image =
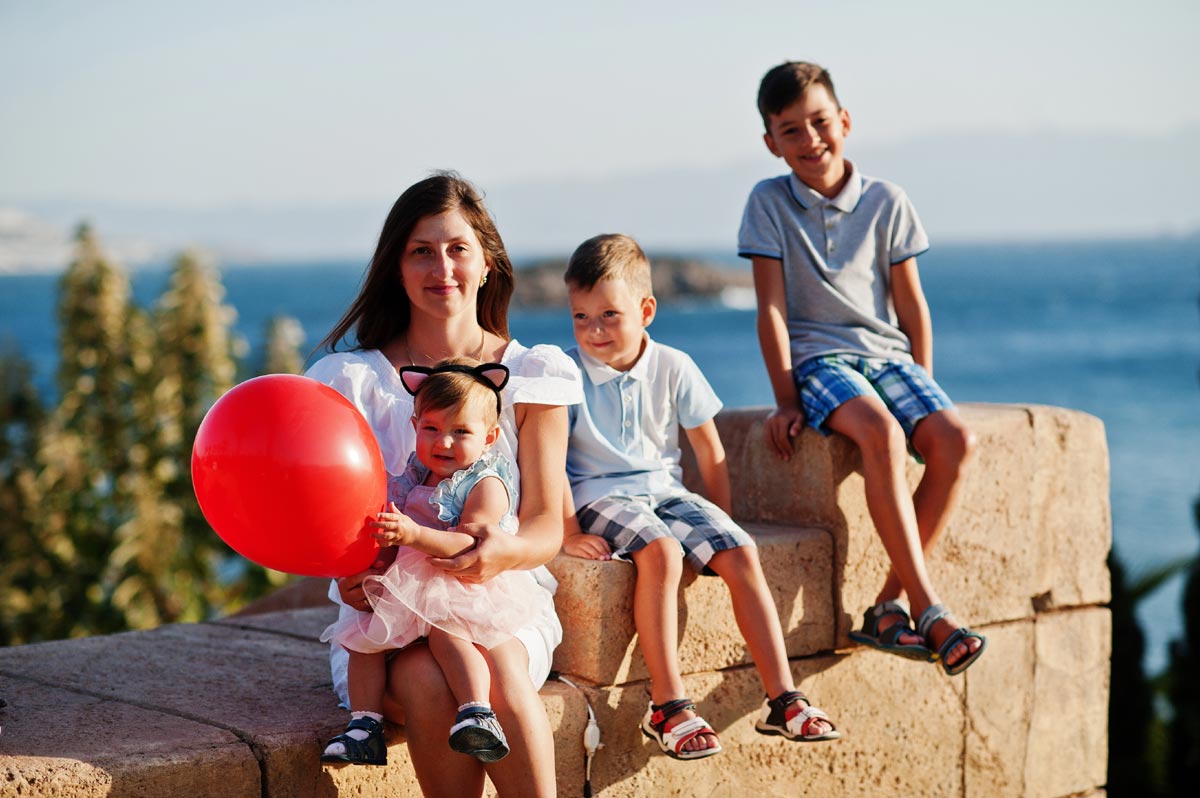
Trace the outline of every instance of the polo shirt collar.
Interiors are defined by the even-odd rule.
[[[793,197],[805,209],[810,208],[815,203],[826,203],[843,212],[852,212],[856,207],[862,196],[862,178],[852,162],[847,159],[846,164],[849,177],[841,192],[830,200],[826,198],[799,179],[794,172],[789,173],[789,184]]]
[[[641,355],[636,363],[629,371],[623,372],[613,368],[586,353],[580,348],[579,353],[584,369],[592,383],[596,385],[601,385],[627,374],[632,379],[641,381],[646,379],[649,371],[649,364],[655,344],[648,334],[643,333],[645,345]]]

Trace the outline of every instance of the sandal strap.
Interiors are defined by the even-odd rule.
[[[705,734],[715,734],[715,732],[703,718],[698,716],[681,722],[670,730],[662,733],[665,741],[678,754],[685,744],[696,737]]]
[[[805,707],[812,706],[806,695],[802,692],[797,690],[790,691],[785,691],[775,698],[768,698],[768,704],[772,711],[785,712],[787,707],[794,702],[799,701],[803,702]]]
[[[917,622],[917,631],[919,635],[927,640],[930,640],[930,632],[934,624],[943,618],[950,619],[954,618],[952,614],[943,604],[932,604],[925,611],[921,613]]]
[[[912,623],[910,614],[904,606],[893,600],[871,606],[864,613],[863,630],[865,634],[889,644],[896,644],[898,634],[912,631]],[[883,619],[894,615],[899,619],[881,631],[880,624]]]
[[[372,734],[382,733],[384,729],[383,724],[373,718],[366,716],[353,719],[346,725],[346,731],[353,730],[360,730]]]
[[[666,721],[680,712],[689,710],[695,711],[696,707],[690,698],[673,699],[660,705],[650,704],[651,713],[650,726],[661,733]]]
[[[938,649],[937,653],[940,659],[945,662],[947,656],[959,642],[973,635],[967,627],[959,627],[952,632]]]

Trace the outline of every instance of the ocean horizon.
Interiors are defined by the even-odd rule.
[[[951,244],[935,247],[920,258],[921,277],[934,320],[935,376],[955,401],[1057,405],[1093,414],[1104,421],[1110,454],[1114,547],[1131,578],[1198,551],[1200,535],[1194,525],[1192,507],[1200,488],[1200,241],[1194,237],[1090,242],[1027,242]],[[320,341],[355,295],[366,257],[331,261],[221,264],[227,303],[237,310],[236,332],[250,347],[252,361],[260,354],[267,321],[278,314],[296,318],[306,332],[305,354]],[[689,351],[728,407],[765,406],[773,402],[757,345],[753,307],[743,291],[716,302],[664,303],[650,331],[656,340]],[[52,396],[57,356],[56,288],[58,273],[0,275],[0,344],[20,351],[34,366],[36,383],[44,396]],[[1181,635],[1182,578],[1175,577],[1139,604],[1138,616],[1147,637],[1146,667],[1152,674],[1166,666],[1168,641]],[[511,333],[524,343],[573,344],[566,309],[521,307],[510,312]],[[162,265],[131,272],[134,299],[149,308],[165,286],[168,270]],[[726,252],[681,252],[729,268],[747,268],[745,262]]]

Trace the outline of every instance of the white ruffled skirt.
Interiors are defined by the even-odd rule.
[[[504,642],[535,619],[554,612],[552,596],[549,591],[538,583],[530,571],[506,571],[481,584],[463,582],[429,563],[429,556],[414,549],[400,546],[395,560],[383,574],[366,577],[362,586],[374,611],[347,614],[324,630],[321,641],[333,641],[352,651],[371,653],[401,648],[427,635],[434,627],[489,649]]]

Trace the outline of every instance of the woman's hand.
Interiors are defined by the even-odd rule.
[[[786,461],[790,459],[793,449],[792,440],[801,433],[804,421],[804,414],[797,407],[785,407],[779,406],[767,417],[764,427],[764,433],[770,447],[780,459]]]
[[[522,564],[523,543],[518,536],[506,533],[495,524],[463,523],[452,530],[468,534],[478,541],[473,548],[453,558],[431,558],[428,562],[465,582],[472,583],[482,583],[505,571]]]
[[[386,569],[388,564],[382,553],[368,569],[358,574],[337,578],[336,582],[341,600],[348,606],[359,611],[368,612],[372,611],[362,586],[364,579],[368,576],[382,574]]]

